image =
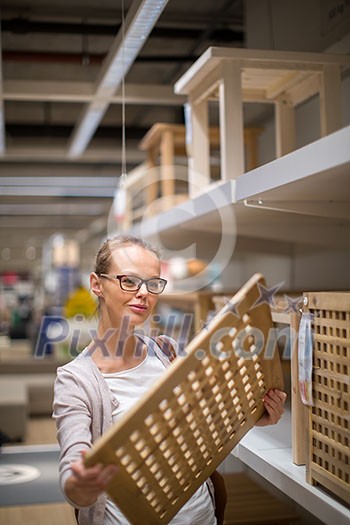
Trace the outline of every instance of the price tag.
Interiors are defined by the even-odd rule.
[[[313,407],[312,386],[313,353],[312,329],[311,328],[312,315],[309,313],[303,313],[300,321],[298,347],[298,361],[299,387],[300,393],[303,404]]]

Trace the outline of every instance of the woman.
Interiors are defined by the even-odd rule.
[[[79,510],[79,523],[95,525],[125,525],[129,523],[105,492],[106,486],[118,468],[114,465],[85,468],[84,457],[86,453],[101,435],[151,387],[155,380],[164,372],[166,364],[158,352],[148,352],[149,341],[140,339],[133,331],[151,315],[159,295],[165,289],[166,281],[160,277],[160,261],[156,250],[150,245],[139,239],[128,236],[119,236],[103,243],[96,256],[95,270],[90,277],[91,290],[99,299],[99,320],[97,332],[90,344],[79,357],[58,370],[55,386],[54,415],[56,421],[61,452],[60,461],[60,480],[62,489],[69,502]],[[203,484],[171,521],[171,525],[215,525],[216,521],[213,504],[209,494],[207,484]],[[261,425],[277,423],[283,413],[284,393],[271,390],[265,398],[266,413],[260,421]],[[222,522],[222,516],[217,521]]]

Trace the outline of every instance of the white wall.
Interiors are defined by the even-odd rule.
[[[341,250],[334,250],[330,251],[322,250],[311,250],[307,251],[296,248],[293,272],[293,288],[300,290],[350,290],[350,255],[349,251]]]
[[[332,290],[337,291],[350,290],[350,255],[349,251],[339,249],[330,251],[323,249],[311,248],[303,246],[294,246],[292,255],[287,255],[272,253],[247,253],[234,254],[233,259],[224,270],[220,280],[224,289],[235,290],[241,286],[255,273],[262,273],[269,287],[281,284],[281,291],[293,291]]]
[[[318,140],[320,136],[319,96],[315,96],[302,104],[296,108],[296,132],[297,138],[296,143],[297,149]],[[258,140],[258,156],[260,164],[264,164],[275,159],[275,129],[274,118],[263,123],[264,130]],[[350,75],[343,79],[341,87],[342,124],[343,127],[350,125]]]
[[[245,0],[247,30],[246,47],[254,49],[268,49],[322,52],[333,52],[350,53],[350,3],[344,0]],[[239,270],[235,267],[235,275],[240,275],[243,281],[256,271],[263,272],[270,286],[284,280],[286,289],[305,290],[335,290],[350,289],[350,255],[347,251],[319,249],[303,245],[293,245],[292,254],[262,253],[251,253],[241,254],[239,260]],[[319,101],[317,96],[300,105],[296,110],[297,149],[316,140],[320,137]],[[275,159],[275,137],[274,120],[270,119],[263,124],[264,130],[259,140],[259,162],[264,164]],[[342,81],[342,108],[343,126],[350,125],[350,75]]]

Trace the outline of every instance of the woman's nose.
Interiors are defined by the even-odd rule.
[[[138,290],[137,289],[137,294],[139,294],[143,295],[148,294],[148,290],[146,284],[147,283],[142,283],[142,284]]]

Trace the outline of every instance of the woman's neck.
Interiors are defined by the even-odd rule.
[[[96,337],[91,342],[88,347],[93,359],[100,370],[105,373],[124,370],[134,367],[144,359],[146,349],[143,343],[134,333],[134,328],[122,326],[118,328],[113,328],[105,326],[100,321],[98,328]]]

